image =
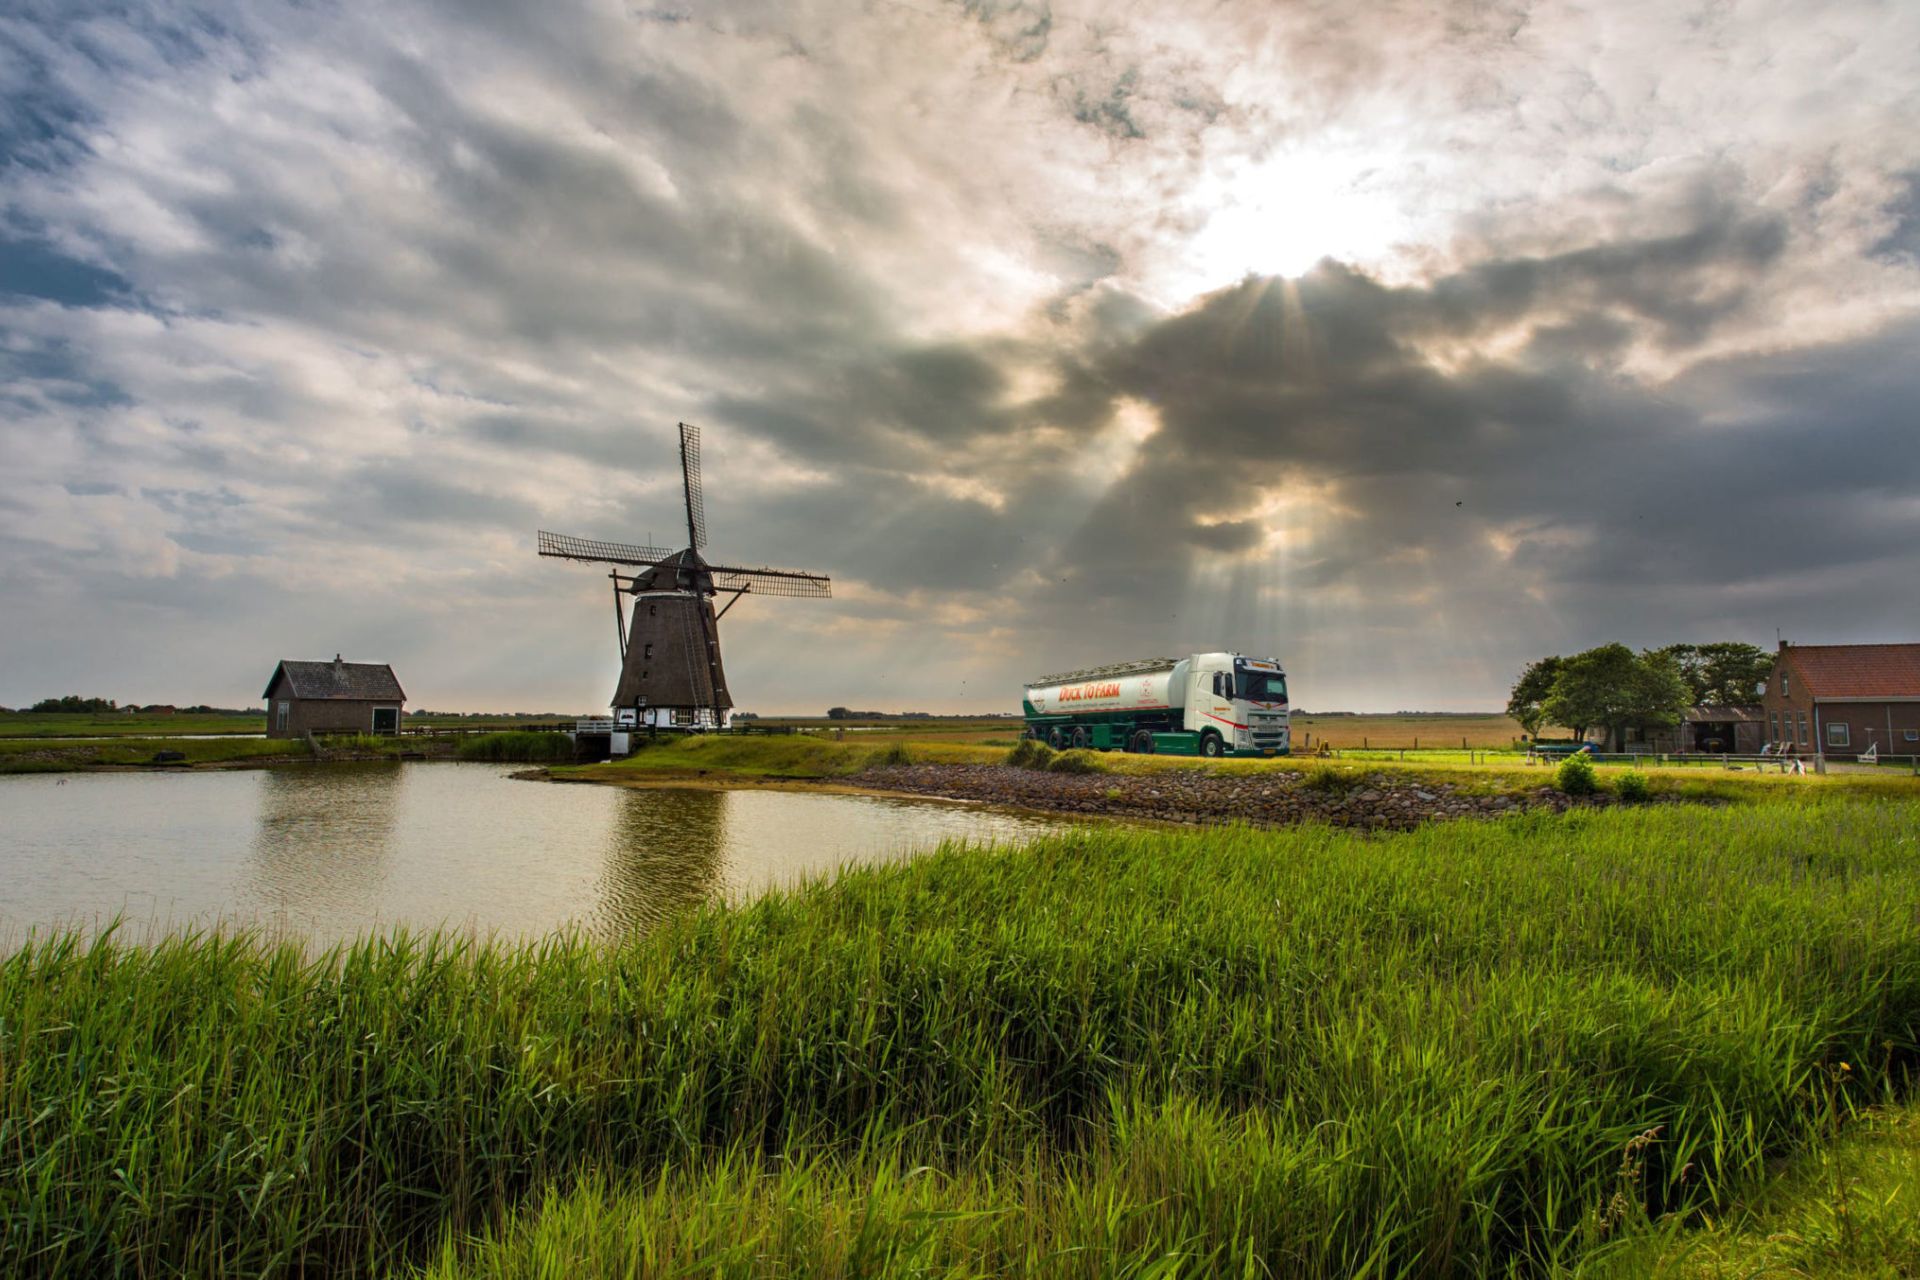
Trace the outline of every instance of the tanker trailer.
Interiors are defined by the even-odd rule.
[[[1290,753],[1289,706],[1284,672],[1278,661],[1222,652],[1112,664],[1042,677],[1024,690],[1025,733],[1058,749],[1079,748],[1206,756],[1276,756]]]

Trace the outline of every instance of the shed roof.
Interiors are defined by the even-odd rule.
[[[294,697],[305,699],[404,701],[404,692],[389,664],[347,663],[337,657],[332,661],[280,660],[262,696],[270,697],[283,672]]]
[[[1760,722],[1765,719],[1762,707],[1747,706],[1696,705],[1687,709],[1682,719],[1688,723],[1723,723]]]
[[[1893,698],[1920,697],[1920,643],[1845,645],[1785,645],[1782,654],[1814,698]]]

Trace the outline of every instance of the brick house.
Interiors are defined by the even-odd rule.
[[[1920,755],[1920,644],[1799,645],[1782,642],[1762,700],[1769,742],[1793,746],[1801,754],[1853,758],[1873,747],[1881,758]]]
[[[332,662],[283,660],[278,663],[263,696],[267,700],[268,738],[296,738],[311,732],[397,733],[406,697],[389,664],[345,663],[338,654]]]

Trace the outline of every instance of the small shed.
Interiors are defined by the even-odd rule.
[[[1757,754],[1764,743],[1764,712],[1758,706],[1694,706],[1687,709],[1678,725],[1654,730],[1638,736],[1637,741],[1645,750],[1664,753]],[[1629,734],[1629,743],[1635,743],[1635,735]]]
[[[347,663],[337,653],[333,662],[280,660],[263,694],[268,706],[268,738],[293,738],[312,733],[348,732],[397,733],[406,697],[389,664]]]

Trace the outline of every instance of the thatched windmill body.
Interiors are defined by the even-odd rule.
[[[726,729],[733,705],[723,671],[717,622],[742,596],[830,597],[830,580],[826,575],[775,569],[711,565],[700,555],[706,541],[698,427],[678,424],[688,545],[680,550],[587,540],[538,531],[539,555],[611,565],[617,635],[622,666],[612,703],[616,726],[688,730]],[[716,613],[714,601],[719,594],[732,596]]]

